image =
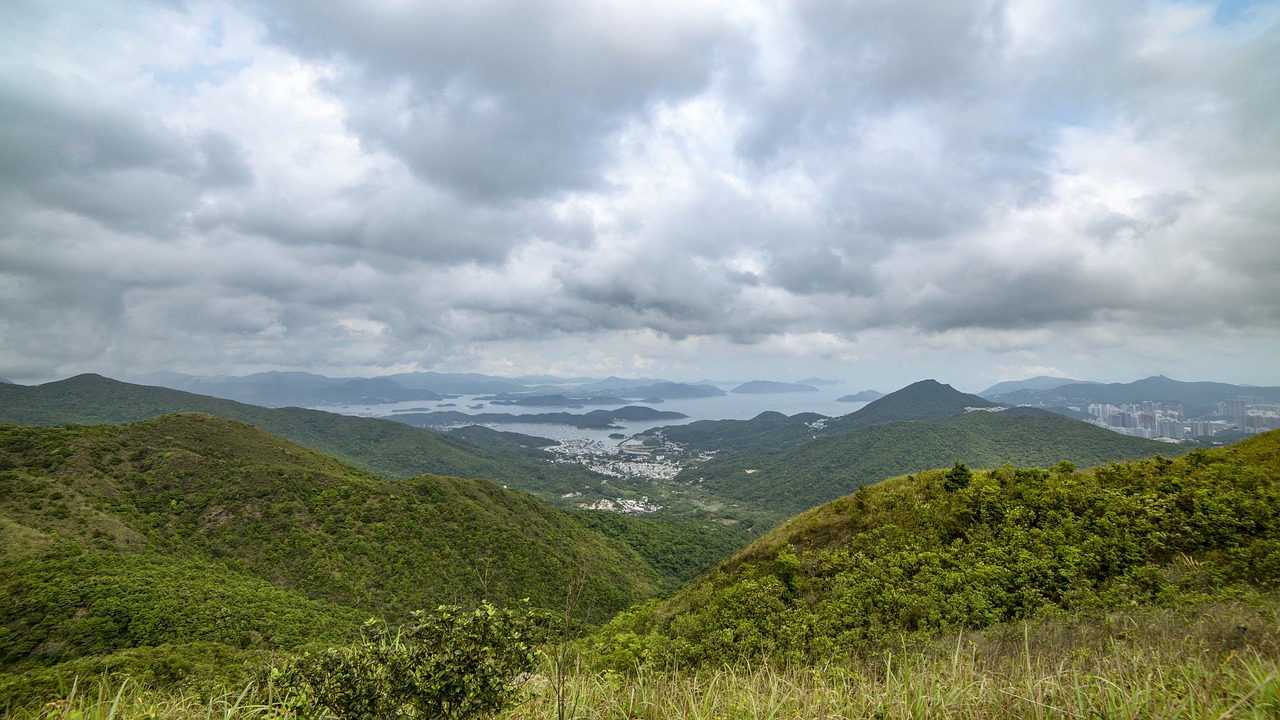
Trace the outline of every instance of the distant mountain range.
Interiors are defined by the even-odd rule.
[[[1260,396],[1273,403],[1280,402],[1280,386],[1259,387],[1210,382],[1186,382],[1173,380],[1164,376],[1154,376],[1130,383],[1067,383],[1043,390],[1028,388],[987,396],[992,400],[1007,404],[1028,405],[1054,410],[1061,410],[1074,406],[1083,412],[1090,403],[1128,404],[1146,401],[1183,405],[1186,417],[1205,416],[1215,414],[1219,402],[1246,396]]]
[[[1014,392],[1020,390],[1050,390],[1059,386],[1082,382],[1072,379],[1043,376],[1038,376],[1017,381],[1009,381],[998,383],[979,393],[980,396],[989,397]]]
[[[874,390],[864,390],[851,395],[847,395],[837,398],[837,402],[870,402],[878,399],[884,397],[884,394]]]
[[[676,383],[658,379],[627,379],[612,377],[596,381],[585,378],[562,379],[543,376],[504,378],[473,373],[446,373],[426,372],[404,373],[372,378],[333,378],[310,373],[273,371],[242,376],[207,377],[168,372],[159,372],[125,378],[130,382],[163,387],[267,407],[305,407],[388,404],[420,400],[435,401],[458,395],[491,396],[501,403],[545,407],[621,404],[634,400],[712,397],[726,394],[721,389],[709,384]]]

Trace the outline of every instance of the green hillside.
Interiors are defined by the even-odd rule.
[[[968,408],[983,408],[996,407],[994,403],[976,395],[961,393],[949,386],[928,378],[877,399],[855,412],[829,421],[824,429],[826,433],[839,433],[878,424],[907,421],[932,422],[964,414]]]
[[[1182,452],[1178,446],[1122,435],[1040,410],[1020,408],[999,412],[972,412],[935,422],[901,422],[871,425],[837,435],[823,436],[790,449],[763,449],[722,456],[683,473],[679,479],[700,481],[698,485],[717,496],[744,506],[762,509],[766,518],[778,521],[887,477],[963,462],[972,467],[993,468],[1005,465],[1050,467],[1065,459],[1085,468],[1114,460],[1134,459]]]
[[[810,511],[781,526],[672,599],[622,614],[599,637],[597,650],[621,665],[642,661],[687,666],[763,657],[814,660],[855,654],[860,643],[885,641],[904,633],[976,628],[1054,612],[1189,603],[1280,585],[1280,432],[1272,432],[1221,450],[1195,452],[1176,460],[1158,458],[1077,472],[1063,465],[1053,471],[1005,468],[972,474],[963,467],[919,473],[874,485]]]
[[[684,538],[673,538],[677,545],[690,548],[690,554],[675,573],[665,576],[666,584],[678,582],[704,566],[705,558],[695,545],[706,531],[695,526],[706,524],[705,514],[680,496],[667,493],[646,478],[610,483],[579,465],[549,462],[554,456],[538,448],[540,439],[476,427],[449,434],[432,432],[394,421],[349,416],[296,408],[266,408],[159,387],[134,385],[93,375],[82,375],[34,387],[10,385],[0,386],[0,422],[30,425],[128,423],[174,413],[200,412],[250,424],[388,480],[398,480],[424,474],[454,477],[483,478],[531,493],[562,507],[569,502],[562,498],[573,493],[573,502],[588,502],[601,498],[661,496],[668,512],[687,522],[671,527],[670,536],[687,527]],[[642,541],[634,548],[657,566],[669,566],[670,549]],[[722,542],[731,537],[734,548],[746,539],[721,526]],[[642,537],[646,529],[621,534],[629,540]],[[0,517],[0,535],[23,530],[6,530]]]
[[[480,477],[553,498],[570,490],[579,490],[599,480],[574,466],[555,466],[543,461],[547,454],[531,449],[514,450],[475,446],[460,439],[387,420],[349,416],[297,408],[267,408],[157,387],[135,385],[88,374],[38,386],[0,385],[0,422],[29,425],[128,423],[174,413],[199,412],[244,422],[387,479],[401,479],[423,474],[457,477]]]
[[[813,433],[807,423],[826,419],[816,413],[805,413],[789,416],[773,411],[766,411],[749,420],[703,420],[676,426],[666,426],[650,430],[642,434],[641,438],[661,438],[681,444],[692,452],[710,451],[728,453],[763,447],[788,447],[811,439]]]
[[[4,563],[0,591],[7,600],[0,615],[6,641],[0,653],[0,667],[10,669],[53,664],[88,655],[104,655],[135,647],[151,647],[174,643],[211,642],[238,648],[281,649],[319,642],[337,642],[350,637],[366,616],[353,609],[306,598],[301,594],[231,571],[225,566],[204,561],[145,554],[100,552],[18,560]]]
[[[398,613],[443,602],[529,598],[544,608],[561,603],[570,578],[583,567],[590,569],[587,593],[600,617],[656,590],[659,581],[653,570],[629,549],[587,529],[537,498],[484,481],[424,476],[398,482],[387,482],[248,425],[201,414],[183,414],[121,426],[46,427],[0,426],[0,516],[5,560],[81,550],[149,552],[221,562],[232,569],[305,594],[372,613]]]

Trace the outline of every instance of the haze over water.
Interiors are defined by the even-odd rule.
[[[437,401],[414,401],[375,405],[318,406],[314,409],[351,415],[392,418],[409,411],[454,411],[470,415],[497,413],[516,415],[564,412],[582,414],[599,409],[614,409],[629,405],[650,407],[662,411],[680,412],[690,417],[683,419],[624,422],[615,422],[623,429],[584,429],[571,426],[530,423],[503,423],[491,426],[496,430],[523,433],[558,440],[586,438],[608,441],[611,433],[635,434],[653,427],[685,424],[700,420],[751,419],[763,412],[774,411],[787,415],[810,412],[832,417],[848,414],[864,407],[866,403],[837,402],[836,398],[855,393],[856,389],[843,386],[838,388],[821,388],[817,392],[753,394],[728,394],[718,397],[669,399],[661,403],[627,402],[614,404],[584,406],[580,408],[495,405],[481,399],[486,396],[463,396]],[[469,407],[482,403],[484,407],[477,409]]]

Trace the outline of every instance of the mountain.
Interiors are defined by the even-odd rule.
[[[783,524],[669,600],[621,614],[592,642],[619,669],[642,664],[688,668],[737,661],[826,662],[868,647],[897,649],[911,644],[910,632],[927,639],[942,631],[980,628],[1046,614],[1080,611],[1099,613],[1137,606],[1198,610],[1206,602],[1274,588],[1280,581],[1280,430],[1220,450],[1198,451],[1177,460],[1157,458],[1078,472],[1066,464],[1050,470],[1007,468],[976,472],[960,466],[895,478],[825,504]]]
[[[683,472],[676,480],[694,483],[723,500],[757,510],[763,522],[776,522],[887,477],[963,462],[972,467],[997,468],[1005,464],[1050,467],[1065,459],[1085,468],[1112,461],[1183,452],[1178,446],[1123,435],[1045,411],[1019,407],[1001,412],[968,412],[931,422],[910,421],[870,424],[836,434],[826,434],[786,448],[758,442],[753,449],[722,455]]]
[[[825,386],[828,387],[843,385],[845,381],[837,379],[811,378],[807,378],[796,381],[800,384],[821,387]]]
[[[1078,380],[1045,376],[1038,376],[1018,381],[1007,381],[998,383],[979,393],[980,396],[988,398],[1020,390],[1050,390],[1063,385],[1081,383]]]
[[[827,423],[824,431],[828,434],[842,432],[865,426],[889,422],[910,421],[926,422],[940,420],[965,413],[968,408],[991,408],[998,404],[975,395],[961,393],[950,386],[927,378],[875,400],[856,412],[834,419]]]
[[[783,393],[812,392],[818,392],[818,388],[803,384],[757,380],[744,383],[732,389],[729,393],[742,394],[760,394]]]
[[[340,386],[324,388],[316,392],[317,397],[331,404],[354,403],[367,404],[390,403],[420,400],[442,400],[443,396],[431,390],[405,388],[391,378],[356,378],[343,382]]]
[[[613,394],[623,397],[674,399],[717,397],[725,395],[725,391],[713,386],[705,384],[691,384],[667,382],[660,382],[655,384],[616,389]]]
[[[992,398],[1003,403],[1035,405],[1045,407],[1081,406],[1093,403],[1128,404],[1149,401],[1171,404],[1182,404],[1187,418],[1215,414],[1218,402],[1246,396],[1260,396],[1271,402],[1280,402],[1280,387],[1274,386],[1263,387],[1236,385],[1212,382],[1182,382],[1159,375],[1130,383],[1078,383],[1062,385],[1048,390],[1025,389],[1003,394]]]
[[[5,378],[0,378],[0,384],[14,384],[13,382]]]
[[[960,393],[949,386],[930,380],[924,380],[877,399],[856,412],[832,419],[815,413],[802,413],[789,417],[777,412],[767,411],[750,420],[698,421],[684,425],[656,428],[646,432],[643,436],[654,438],[660,437],[687,446],[691,451],[730,453],[743,450],[780,449],[803,443],[823,435],[837,434],[873,424],[903,421],[930,422],[965,413],[967,408],[990,408],[996,404],[977,396]]]
[[[385,376],[406,388],[430,390],[438,393],[452,395],[482,395],[509,392],[515,393],[529,391],[529,385],[514,380],[473,373],[412,372]]]
[[[837,402],[869,402],[877,400],[885,396],[884,394],[874,390],[864,390],[851,395],[847,395],[837,398]]]
[[[95,375],[83,375],[38,386],[0,385],[0,422],[43,425],[77,423],[88,424],[131,422],[179,412],[203,412],[230,419],[246,422],[317,451],[330,455],[384,478],[401,479],[426,473],[459,477],[479,477],[554,496],[581,485],[592,477],[584,471],[555,467],[543,461],[545,456],[502,453],[390,420],[356,417],[296,408],[267,408],[163,388],[128,384]]]
[[[634,391],[634,389],[648,387],[669,382],[664,380],[652,378],[643,378],[633,379],[610,376],[605,379],[587,382],[580,385],[576,388],[576,392],[608,392],[622,390]]]
[[[136,381],[204,395],[269,407],[357,404],[378,404],[422,400],[440,400],[443,396],[430,390],[405,387],[390,378],[332,378],[309,373],[272,371],[243,376],[203,377],[167,372],[158,372],[132,378]]]
[[[9,491],[0,504],[6,560],[91,551],[143,553],[220,563],[232,571],[321,600],[372,614],[397,614],[442,603],[530,598],[541,607],[557,607],[578,567],[591,569],[586,588],[594,611],[602,617],[658,590],[659,578],[630,548],[606,539],[540,499],[484,481],[424,475],[396,482],[386,481],[249,425],[197,412],[122,425],[62,427],[0,426],[0,458]]]
[[[749,420],[703,420],[682,425],[653,428],[636,436],[655,444],[660,438],[680,444],[692,453],[705,452],[731,453],[765,446],[772,447],[783,447],[806,441],[813,437],[812,423],[828,420],[825,416],[814,413],[801,413],[790,417],[775,411],[766,411]]]

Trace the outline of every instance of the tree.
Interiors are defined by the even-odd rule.
[[[968,486],[972,478],[972,473],[965,464],[956,461],[952,469],[947,472],[944,479],[944,489],[949,492],[954,492]]]

